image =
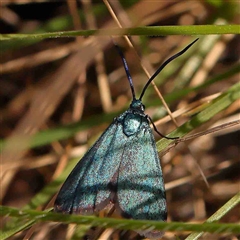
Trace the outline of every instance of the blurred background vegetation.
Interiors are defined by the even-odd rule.
[[[36,39],[12,39],[1,42],[1,86],[0,90],[1,106],[1,205],[24,209],[44,209],[52,206],[52,199],[73,167],[90,146],[120,112],[125,111],[131,100],[131,93],[121,60],[109,36],[101,37],[96,35],[88,37]],[[228,34],[199,35],[199,41],[185,54],[170,64],[156,79],[155,83],[172,111],[178,126],[188,123],[188,128],[179,128],[175,136],[204,132],[213,127],[222,126],[209,134],[192,139],[171,149],[161,143],[156,135],[157,146],[160,153],[167,193],[168,211],[168,221],[195,222],[202,223],[220,208],[239,191],[239,110],[240,103],[239,98],[239,35]],[[151,1],[145,0],[115,1],[109,0],[109,4],[123,27],[156,26],[177,26],[192,25],[187,36],[170,34],[130,37],[135,49],[131,48],[123,37],[114,38],[124,51],[138,96],[148,79],[141,66],[142,62],[151,76],[164,60],[183,48],[196,38],[197,30],[193,25],[224,25],[239,24],[239,1],[208,0],[202,1]],[[107,6],[107,1],[74,0],[60,1],[49,1],[5,0],[0,3],[1,12],[0,25],[2,34],[25,33],[33,34],[59,31],[119,28]],[[32,234],[32,239],[144,239],[135,232],[100,228],[82,225],[76,229],[72,226],[49,223],[37,225],[33,231],[25,230],[28,224],[20,218],[3,218],[2,223],[8,233],[9,239],[21,239]],[[152,117],[160,132],[166,135],[176,128],[153,87],[150,86],[143,99],[147,114]],[[221,222],[230,223],[239,222],[239,205],[223,215]],[[228,234],[204,234],[201,239],[239,240],[240,235]],[[184,239],[189,233],[166,232],[163,239]]]

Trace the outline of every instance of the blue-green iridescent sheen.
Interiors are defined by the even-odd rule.
[[[140,100],[133,99],[129,109],[115,119],[96,142],[88,151],[79,162],[68,177],[61,189],[55,202],[55,211],[59,212],[70,213],[90,214],[101,210],[110,203],[114,203],[116,208],[124,217],[136,219],[157,220],[165,221],[167,216],[165,192],[162,172],[154,138],[147,116],[144,112],[144,106]],[[148,237],[159,237],[162,233],[150,231],[151,232],[139,232]]]
[[[165,191],[162,172],[154,138],[148,120],[152,121],[144,112],[145,108],[141,101],[148,86],[166,65],[187,51],[198,39],[196,39],[182,50],[166,60],[149,79],[143,89],[139,99],[136,99],[132,79],[130,75],[126,60],[120,48],[116,44],[116,47],[122,59],[132,93],[133,100],[128,110],[115,119],[96,142],[88,151],[79,162],[73,170],[61,188],[55,202],[54,210],[58,212],[71,213],[89,214],[100,211],[109,204],[113,203],[115,207],[124,217],[136,219],[165,221],[167,217],[167,212]],[[163,233],[149,229],[144,231],[136,231],[149,238],[157,238],[161,237]],[[157,131],[155,126],[153,127],[160,136],[164,136]]]

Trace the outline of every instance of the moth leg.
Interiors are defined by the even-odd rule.
[[[155,131],[156,132],[162,137],[167,139],[172,140],[179,139],[179,137],[168,137],[160,133],[154,123],[152,119],[151,120],[151,116],[150,118],[147,114],[146,116],[147,118],[151,123],[152,124]]]

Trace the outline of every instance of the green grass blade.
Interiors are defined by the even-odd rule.
[[[37,222],[48,222],[46,221],[60,222],[68,224],[72,223],[89,225],[94,226],[103,226],[107,228],[111,227],[112,228],[132,230],[145,230],[150,228],[152,229],[168,231],[195,231],[197,232],[202,231],[212,233],[240,233],[240,224],[216,223],[211,223],[195,224],[176,222],[169,222],[171,223],[155,221],[139,220],[120,219],[108,218],[101,218],[93,216],[85,216],[75,215],[61,214],[52,212],[31,210],[19,211],[19,209],[4,206],[0,206],[0,212],[1,216],[7,215],[12,217],[16,217],[20,219],[27,219],[31,218]]]
[[[19,39],[20,40],[29,39],[33,39],[38,40],[36,39],[57,38],[63,37],[90,36],[94,35],[103,36],[113,36],[111,35],[120,36],[128,35],[131,36],[156,36],[179,35],[198,35],[221,34],[240,34],[240,29],[239,25],[190,25],[188,26],[152,26],[129,28],[123,28],[93,29],[89,30],[69,31],[52,32],[31,34],[0,34],[0,41],[13,40]]]
[[[176,136],[180,137],[184,136],[201,125],[206,122],[221,111],[225,109],[229,106],[236,100],[240,98],[240,83],[238,83],[229,88],[228,90],[212,101],[199,113],[190,120],[172,132],[167,136],[172,137],[176,137]],[[161,151],[167,147],[171,142],[170,140],[166,139],[161,139],[161,140],[157,142],[157,147],[158,151]]]
[[[240,204],[240,192],[233,197],[217,211],[209,218],[208,218],[206,222],[211,222],[219,220],[224,216],[232,209],[239,204]],[[186,240],[195,240],[197,239],[205,233],[203,232],[199,232],[197,233],[193,233],[186,238]]]

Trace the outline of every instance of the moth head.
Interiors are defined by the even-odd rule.
[[[145,107],[142,103],[141,100],[135,99],[134,99],[131,104],[130,107],[130,108],[136,110],[134,111],[144,112],[145,111]]]

